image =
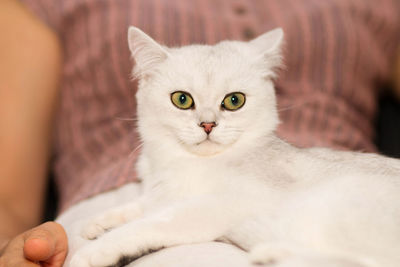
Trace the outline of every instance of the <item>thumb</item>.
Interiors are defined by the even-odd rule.
[[[38,262],[42,262],[47,263],[46,266],[56,267],[57,266],[61,266],[65,259],[67,252],[67,238],[65,232],[63,228],[60,224],[53,222],[47,222],[29,231],[24,234],[24,254],[25,258],[31,261]]]

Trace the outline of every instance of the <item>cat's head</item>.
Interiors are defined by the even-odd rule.
[[[139,131],[144,144],[179,150],[202,156],[211,156],[233,148],[240,149],[272,135],[278,123],[275,95],[272,79],[275,75],[274,70],[280,65],[281,59],[280,47],[283,40],[283,31],[278,29],[268,32],[249,42],[231,41],[224,41],[213,46],[203,45],[194,45],[177,48],[168,48],[161,45],[137,28],[131,27],[128,34],[129,45],[135,64],[132,75],[139,79],[139,88],[137,92]]]

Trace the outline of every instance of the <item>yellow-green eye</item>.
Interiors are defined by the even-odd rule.
[[[173,104],[177,107],[181,109],[189,109],[193,107],[194,105],[194,103],[193,99],[189,93],[184,92],[180,91],[178,91],[171,94],[171,100]]]
[[[222,108],[227,109],[225,110],[233,111],[237,110],[242,107],[245,103],[245,96],[243,93],[237,92],[227,94],[221,104]]]

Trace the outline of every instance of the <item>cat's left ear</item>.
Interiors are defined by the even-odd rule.
[[[136,63],[133,70],[133,78],[143,78],[150,74],[153,68],[158,64],[164,61],[168,57],[168,53],[166,49],[159,44],[153,39],[138,28],[131,26],[128,31],[128,40],[129,48],[131,52],[132,56]]]
[[[266,72],[266,76],[275,76],[274,70],[281,67],[282,61],[282,55],[281,50],[284,39],[284,33],[282,28],[277,28],[265,33],[254,39],[249,42],[251,46],[259,52]]]

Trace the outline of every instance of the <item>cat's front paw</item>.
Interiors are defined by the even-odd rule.
[[[116,265],[122,256],[119,250],[115,246],[105,245],[107,246],[102,245],[100,246],[95,243],[97,241],[93,241],[93,243],[88,244],[76,253],[71,259],[70,266],[75,267],[101,267],[112,266]]]
[[[70,262],[70,266],[77,267],[91,267],[92,265],[90,263],[88,258],[86,257],[85,257],[79,253],[76,253],[72,258]]]
[[[81,236],[85,239],[93,240],[102,235],[111,229],[115,228],[135,219],[140,216],[142,212],[141,207],[139,203],[135,202],[136,203],[129,203],[120,207],[111,209],[93,218],[84,225],[81,231]]]
[[[100,224],[93,221],[88,223],[84,226],[83,227],[81,231],[81,236],[85,239],[91,240],[95,239],[105,233],[107,230],[104,226]]]
[[[81,232],[81,236],[85,239],[92,240],[97,238],[102,235],[106,232],[113,228],[114,228],[126,222],[126,220],[122,215],[117,213],[117,210],[116,212],[112,211],[113,212],[108,212],[101,215],[93,218],[85,224],[82,228]]]

